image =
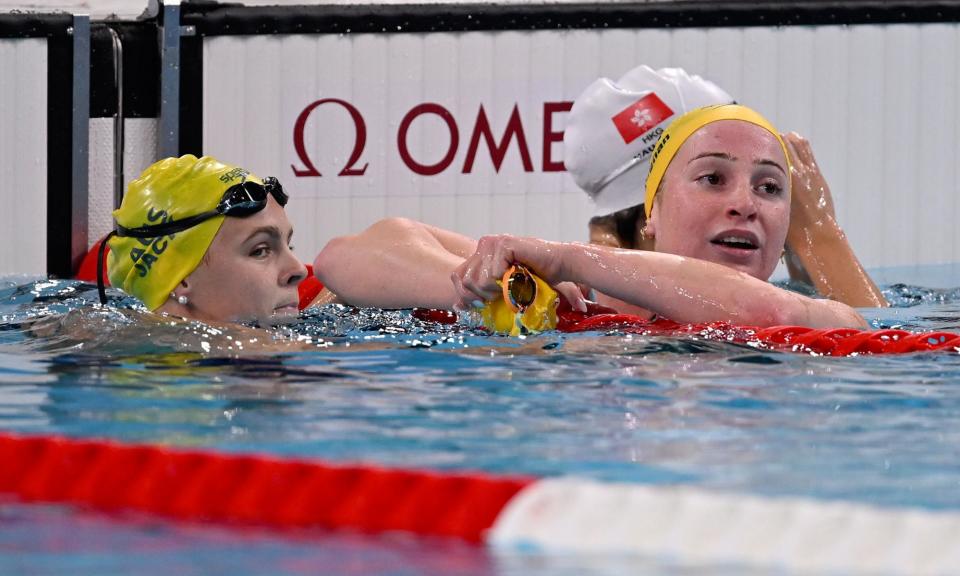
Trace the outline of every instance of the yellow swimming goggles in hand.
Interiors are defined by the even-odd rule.
[[[514,336],[554,329],[557,324],[557,315],[558,293],[544,281],[532,273],[525,266],[517,264],[507,269],[499,283],[502,290],[502,298],[488,302],[481,311],[484,326],[494,332],[507,334]]]

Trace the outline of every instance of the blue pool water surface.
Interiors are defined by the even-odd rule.
[[[439,470],[579,477],[645,484],[682,484],[752,495],[789,496],[960,512],[960,353],[839,358],[766,351],[747,346],[692,338],[651,337],[618,333],[547,334],[521,339],[489,336],[470,328],[421,322],[403,311],[360,311],[334,305],[305,312],[299,324],[273,332],[242,327],[222,329],[142,313],[133,301],[115,297],[111,308],[97,307],[94,287],[76,282],[12,279],[0,285],[0,430],[126,441]],[[578,558],[492,552],[457,542],[392,535],[378,537],[315,531],[287,533],[170,522],[133,514],[105,515],[68,507],[24,505],[0,500],[0,573],[220,573],[552,574],[617,573],[643,568],[648,573],[745,573],[742,567],[680,568],[665,559]],[[887,284],[884,291],[895,307],[863,311],[873,326],[960,332],[960,290]]]

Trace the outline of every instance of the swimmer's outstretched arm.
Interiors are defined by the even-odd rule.
[[[881,292],[863,268],[835,218],[833,200],[829,187],[819,169],[808,141],[795,133],[783,134],[793,161],[791,211],[791,220],[787,238],[787,265],[791,278],[807,281],[823,296],[856,307],[883,307],[889,305]]]
[[[500,289],[494,282],[511,263],[520,262],[527,264],[550,284],[567,281],[585,284],[613,297],[638,306],[675,321],[695,323],[718,321],[754,326],[799,325],[817,328],[836,327],[868,328],[865,320],[848,305],[829,300],[816,300],[785,290],[730,268],[710,262],[668,254],[644,251],[614,249],[606,247],[508,236],[490,236],[479,239],[477,252],[465,261],[451,276],[462,307],[475,299],[488,300],[498,296]]]
[[[450,309],[458,297],[449,280],[451,272],[476,250],[476,240],[456,233],[404,218],[389,218],[377,222],[357,235],[335,238],[324,247],[314,262],[315,274],[341,301],[352,305],[391,308],[429,307]]]

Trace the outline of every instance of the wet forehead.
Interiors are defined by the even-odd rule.
[[[786,170],[786,158],[778,141],[770,132],[754,124],[738,120],[722,120],[704,126],[688,138],[679,151],[674,163],[683,166],[700,155],[719,153],[728,155],[739,160],[745,160],[752,163],[763,160],[774,161]]]

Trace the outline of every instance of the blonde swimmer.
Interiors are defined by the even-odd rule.
[[[654,250],[654,240],[645,234],[644,183],[655,138],[675,117],[698,106],[732,102],[732,97],[709,81],[676,68],[653,69],[640,65],[616,80],[601,78],[591,83],[577,99],[566,121],[564,140],[564,164],[575,182],[591,199],[594,209],[590,224],[590,243],[626,249]],[[403,218],[385,218],[356,235],[336,238],[326,245],[313,263],[320,279],[346,303],[389,308],[419,307],[450,308],[459,298],[448,280],[450,273],[477,249],[477,240],[442,228]],[[876,307],[887,303],[864,270],[833,215],[829,189],[805,140],[792,133],[782,138],[790,152],[792,170],[791,218],[785,254],[791,277],[812,284],[821,295],[855,306]],[[652,114],[650,122],[624,135],[611,119],[646,102],[659,103],[656,108],[664,114]],[[595,290],[596,301],[625,313],[644,313],[642,309]],[[665,116],[664,106],[673,113]]]
[[[618,79],[600,78],[591,83],[576,100],[567,118],[564,139],[564,165],[578,186],[590,197],[595,212],[589,222],[590,242],[614,247],[653,250],[653,240],[645,234],[646,218],[643,189],[655,140],[675,118],[693,109],[709,105],[734,103],[734,98],[712,82],[678,68],[653,69],[642,65],[628,71]],[[791,279],[810,285],[821,295],[855,306],[872,307],[887,306],[886,300],[860,263],[836,220],[830,190],[817,164],[809,143],[796,133],[782,134],[792,165],[791,219],[784,258]],[[613,302],[599,294],[601,303],[621,307],[625,304]],[[650,119],[644,123],[635,122],[637,115]]]
[[[620,249],[500,235],[480,239],[477,251],[456,269],[452,277],[459,305],[495,298],[499,287],[489,279],[499,277],[509,266],[522,262],[551,285],[567,281],[585,285],[646,311],[647,317],[657,315],[681,322],[727,321],[735,324],[765,326],[785,324],[819,327],[867,327],[864,319],[849,306],[830,300],[816,300],[775,287],[766,281],[772,273],[783,249],[790,218],[790,164],[786,145],[773,127],[755,111],[739,105],[722,105],[694,110],[675,121],[661,136],[654,154],[646,187],[647,233],[654,239],[656,252]]]

